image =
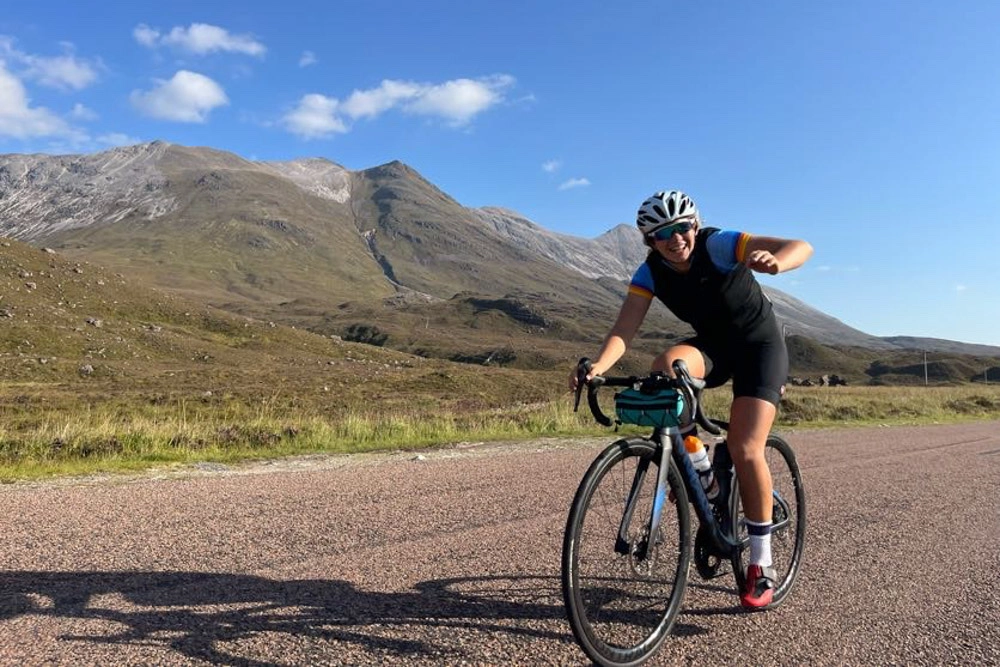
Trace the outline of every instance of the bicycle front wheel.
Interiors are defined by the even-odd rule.
[[[676,501],[666,500],[667,489],[663,490],[661,518],[657,535],[650,539],[650,528],[660,462],[657,445],[642,439],[625,439],[612,444],[593,462],[580,484],[567,521],[562,556],[562,588],[568,616],[574,634],[589,658],[599,665],[638,665],[656,652],[668,634],[681,607],[691,558],[691,527],[687,493],[674,462],[668,458],[668,486]]]
[[[777,574],[776,588],[769,608],[779,605],[791,590],[800,568],[804,549],[806,528],[806,503],[804,487],[798,465],[792,448],[779,436],[769,434],[765,449],[765,457],[772,476],[773,493],[771,546],[773,566]],[[746,579],[746,569],[749,562],[749,539],[740,499],[738,482],[735,478],[730,503],[733,533],[741,546],[736,552],[732,560],[738,590],[743,591]]]

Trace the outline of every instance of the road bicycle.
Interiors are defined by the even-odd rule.
[[[707,419],[702,410],[701,395],[705,382],[691,376],[682,360],[673,362],[674,378],[657,372],[645,377],[596,376],[586,381],[592,365],[582,358],[577,369],[578,381],[574,409],[578,409],[583,388],[587,388],[588,405],[595,419],[605,427],[614,424],[602,411],[597,398],[600,386],[627,388],[616,395],[617,420],[654,427],[649,437],[624,437],[607,446],[591,464],[578,487],[567,519],[562,554],[562,592],[573,634],[589,658],[599,665],[620,667],[642,663],[657,652],[669,634],[682,605],[692,558],[701,577],[708,580],[727,573],[729,563],[739,592],[744,586],[750,548],[735,471],[724,438],[715,443],[711,466],[719,485],[718,495],[710,502],[683,443],[684,437],[700,429],[721,438],[729,423]],[[801,566],[806,530],[805,492],[793,449],[780,436],[769,434],[765,450],[774,483],[772,549],[777,578],[770,608],[782,604],[791,590]],[[694,508],[700,524],[693,538],[690,505]],[[652,405],[636,412],[636,403]]]

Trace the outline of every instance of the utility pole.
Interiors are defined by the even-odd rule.
[[[925,386],[929,385],[928,377],[927,354],[926,350],[925,352],[924,350],[924,360],[925,382]]]

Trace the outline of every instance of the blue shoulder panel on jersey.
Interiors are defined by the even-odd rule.
[[[709,256],[716,267],[725,274],[729,272],[738,265],[737,256],[737,248],[742,232],[730,230],[721,230],[711,235],[707,240],[706,245]]]
[[[648,265],[644,262],[635,272],[631,280],[629,290],[630,293],[635,293],[652,298],[654,291],[654,284],[651,272]]]

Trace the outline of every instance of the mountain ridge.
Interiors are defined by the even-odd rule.
[[[134,274],[138,279],[254,317],[292,316],[299,325],[347,326],[345,303],[362,301],[378,305],[366,318],[402,317],[402,304],[451,303],[461,311],[461,294],[481,294],[480,305],[499,297],[514,303],[533,299],[560,316],[562,331],[578,330],[586,339],[599,338],[621,303],[627,280],[648,251],[630,225],[616,225],[593,240],[552,232],[513,210],[496,206],[466,208],[410,166],[397,160],[355,172],[323,157],[259,163],[225,151],[158,141],[86,155],[0,155],[0,234],[37,245],[51,245],[62,252]],[[853,328],[783,292],[764,287],[788,331],[825,343],[889,351],[920,343],[916,337],[879,338]],[[676,337],[690,330],[662,308],[647,318],[650,327]],[[1000,355],[1000,349],[946,341],[934,343],[942,351]]]

